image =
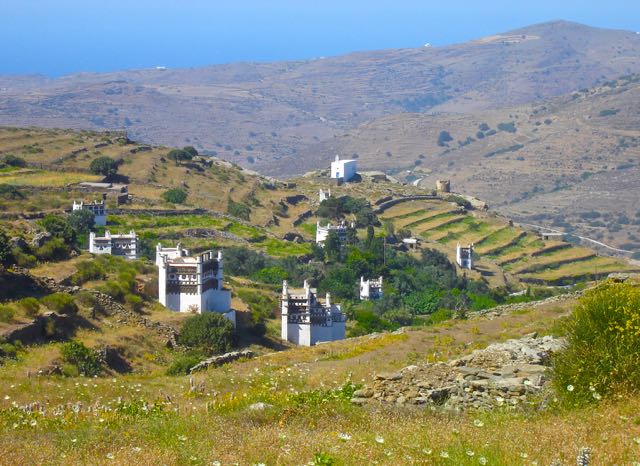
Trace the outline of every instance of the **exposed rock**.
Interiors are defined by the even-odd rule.
[[[46,232],[40,232],[36,234],[35,234],[31,241],[32,248],[33,247],[37,248],[41,247],[52,239],[52,235],[50,233]]]
[[[539,338],[535,333],[519,339],[493,344],[485,348],[446,363],[442,362],[408,366],[395,373],[376,374],[371,385],[354,392],[352,403],[360,405],[374,401],[397,405],[439,405],[447,409],[457,410],[470,409],[490,409],[496,406],[516,406],[527,401],[527,396],[540,391],[544,386],[546,380],[545,375],[550,354],[562,348],[564,340],[547,336]]]
[[[211,366],[218,366],[237,360],[241,358],[251,358],[255,355],[253,351],[247,350],[243,350],[241,351],[236,351],[223,354],[211,357],[202,361],[191,368],[190,371],[192,373],[205,369]]]

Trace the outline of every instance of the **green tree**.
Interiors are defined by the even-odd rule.
[[[440,146],[444,146],[448,145],[449,141],[450,142],[454,140],[448,131],[442,131],[439,133],[438,140],[438,145]]]
[[[168,158],[176,163],[178,166],[182,161],[191,160],[194,156],[191,152],[184,149],[172,149],[167,155]],[[192,148],[194,151],[196,150]],[[197,150],[196,153],[197,156]]]
[[[76,233],[76,235],[85,235],[89,233],[94,226],[94,222],[95,218],[93,213],[87,209],[80,209],[74,211],[68,216],[67,221],[69,225]]]
[[[49,233],[53,236],[62,240],[67,244],[71,244],[75,242],[76,236],[75,230],[74,230],[66,219],[62,217],[49,214],[40,221],[40,225]]]
[[[88,377],[92,377],[99,374],[102,370],[101,364],[97,354],[81,342],[73,340],[62,345],[61,350],[62,357],[65,363],[73,365],[80,374]]]
[[[179,342],[189,348],[202,349],[212,353],[222,353],[230,350],[235,345],[235,336],[233,324],[221,314],[214,312],[206,312],[187,318],[179,334]]]
[[[167,202],[175,204],[183,204],[186,200],[188,196],[184,190],[177,188],[173,188],[166,191],[162,194],[162,198]]]
[[[191,156],[191,158],[196,157],[199,155],[198,151],[192,146],[187,146],[182,149],[182,150]]]
[[[92,161],[89,168],[92,173],[97,175],[101,175],[107,177],[113,176],[117,173],[119,164],[117,161],[109,157],[104,156],[96,158]]]
[[[325,258],[326,256],[327,260],[336,262],[340,260],[341,254],[341,245],[340,240],[338,235],[335,231],[331,230],[328,234],[324,242]]]

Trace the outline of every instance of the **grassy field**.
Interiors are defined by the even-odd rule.
[[[0,456],[3,464],[213,464],[304,464],[323,459],[340,464],[494,464],[549,464],[555,459],[571,464],[580,446],[592,447],[594,464],[628,464],[640,458],[638,398],[603,403],[595,408],[567,411],[552,406],[544,410],[445,413],[422,408],[370,406],[362,408],[349,404],[348,385],[370,382],[375,373],[396,370],[405,365],[454,357],[492,342],[536,331],[553,333],[559,316],[569,311],[572,301],[508,315],[496,320],[449,321],[434,327],[418,328],[395,334],[362,337],[310,348],[295,348],[283,352],[265,353],[255,359],[242,361],[197,374],[193,378],[164,376],[159,370],[170,354],[136,329],[101,319],[98,326],[116,325],[108,339],[100,329],[81,331],[77,337],[88,343],[127,342],[147,372],[127,375],[112,374],[94,379],[26,376],[57,357],[58,343],[31,349],[16,361],[7,363],[0,372]],[[26,412],[19,407],[38,402],[45,411]],[[251,404],[266,403],[266,409],[251,410]]]

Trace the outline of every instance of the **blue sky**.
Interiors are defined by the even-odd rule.
[[[419,46],[427,42],[437,45],[444,45],[554,19],[565,19],[600,27],[640,30],[640,2],[633,0],[610,0],[606,2],[567,0],[510,1],[505,0],[447,1],[410,0],[120,0],[0,0],[0,74],[39,73],[54,76],[82,71],[104,71],[155,66],[186,67],[237,61],[266,61],[336,55],[352,51]]]

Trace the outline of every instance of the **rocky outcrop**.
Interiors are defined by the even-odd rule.
[[[191,368],[190,371],[192,373],[206,369],[211,366],[215,367],[237,360],[241,358],[251,358],[255,355],[253,351],[247,350],[243,350],[241,351],[236,351],[223,354],[211,357],[202,361]]]
[[[355,404],[381,403],[399,405],[414,405],[437,406],[452,410],[477,409],[490,409],[497,406],[517,406],[528,401],[528,396],[541,390],[545,386],[547,366],[550,354],[562,348],[564,340],[547,336],[539,338],[534,334],[522,338],[494,344],[453,361],[408,366],[395,373],[376,374],[373,383],[355,392],[351,401]]]

